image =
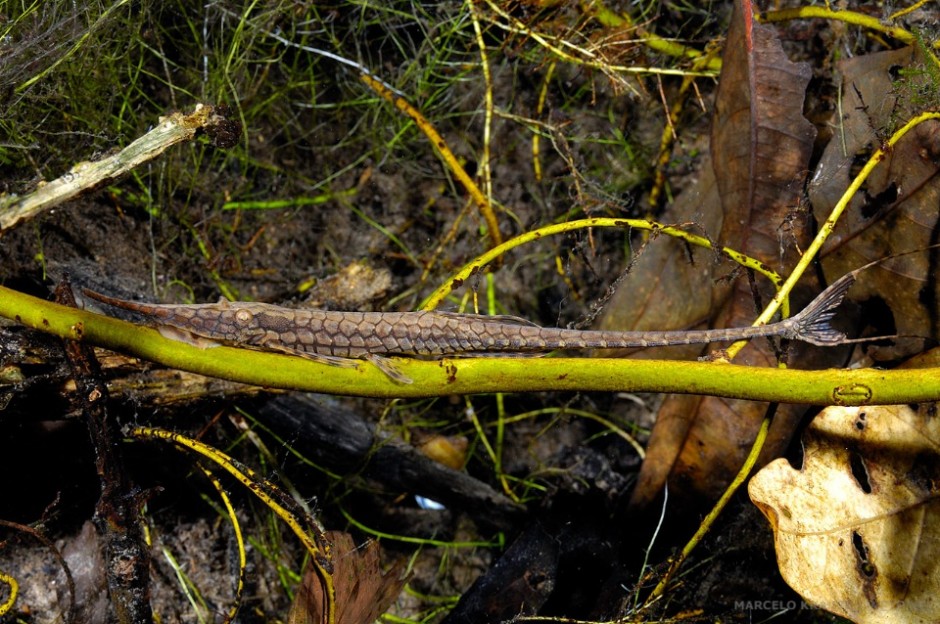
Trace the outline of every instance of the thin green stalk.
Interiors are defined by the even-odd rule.
[[[0,286],[0,315],[30,327],[66,338],[76,339],[182,370],[260,386],[334,394],[373,397],[425,397],[500,392],[571,391],[672,392],[753,400],[822,405],[865,405],[910,403],[940,400],[940,368],[889,370],[866,369],[854,370],[833,369],[810,371],[755,367],[716,362],[697,362],[590,358],[461,358],[430,361],[394,357],[395,366],[414,383],[405,385],[394,382],[369,363],[362,362],[353,367],[330,366],[290,355],[224,347],[204,349],[163,337],[153,329],[52,303]]]
[[[762,421],[754,442],[744,463],[733,480],[707,515],[702,521],[697,531],[684,547],[679,555],[673,559],[668,569],[649,597],[647,603],[652,602],[667,590],[675,574],[691,553],[701,542],[714,525],[718,517],[727,506],[733,496],[745,482],[753,469],[764,446],[777,407],[772,405]]]
[[[810,266],[826,241],[835,228],[838,221],[856,193],[874,169],[882,162],[889,152],[908,132],[921,123],[930,120],[940,120],[940,112],[927,111],[913,118],[891,136],[883,147],[878,148],[872,155],[850,184],[825,221],[821,225],[816,236],[803,254],[793,271],[755,322],[757,324],[769,322],[804,273]]]

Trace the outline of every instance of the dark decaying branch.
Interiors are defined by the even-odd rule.
[[[96,470],[101,483],[101,494],[96,506],[95,525],[104,539],[107,565],[107,581],[112,604],[118,624],[134,624],[152,621],[149,578],[149,553],[142,535],[137,501],[128,482],[119,449],[120,433],[107,411],[107,391],[92,347],[75,341],[65,341],[66,356],[73,371],[78,396],[93,445],[96,461]],[[67,282],[56,289],[57,299],[65,305],[76,304]]]
[[[358,472],[383,484],[390,489],[413,493],[439,502],[450,508],[465,512],[479,523],[504,530],[524,513],[524,508],[480,481],[465,473],[451,469],[428,458],[409,445],[378,433],[371,425],[354,413],[315,395],[296,393],[275,398],[261,410],[261,417],[268,426],[283,438],[289,440],[293,449],[335,472]]]

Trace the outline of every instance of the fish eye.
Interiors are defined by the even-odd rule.
[[[254,316],[250,310],[243,308],[241,308],[235,311],[234,317],[235,321],[240,325],[245,326],[251,323]]]

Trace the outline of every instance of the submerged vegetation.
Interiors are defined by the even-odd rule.
[[[110,157],[174,112],[190,113],[200,103],[219,107],[232,122],[226,148],[204,135],[59,208],[1,233],[0,281],[44,297],[51,282],[70,275],[76,284],[150,301],[207,302],[227,298],[364,310],[412,310],[429,301],[451,310],[519,315],[548,326],[591,324],[633,267],[636,252],[676,233],[672,228],[565,227],[584,217],[659,219],[675,197],[703,178],[721,49],[731,12],[731,2],[363,2],[127,0],[72,2],[6,0],[0,23],[0,196],[22,195],[80,163]],[[541,547],[557,573],[539,587],[540,560],[529,562],[540,614],[599,618],[696,608],[707,600],[692,592],[660,602],[650,566],[681,547],[691,531],[663,532],[647,517],[639,542],[622,527],[631,484],[649,438],[654,398],[570,392],[397,400],[276,398],[253,388],[168,375],[123,361],[106,366],[115,417],[135,441],[127,457],[155,555],[154,608],[163,618],[208,621],[232,605],[231,585],[246,597],[244,621],[284,619],[301,582],[305,554],[286,527],[316,536],[303,545],[322,574],[320,525],[378,538],[414,574],[388,621],[437,622],[515,538]],[[46,445],[48,432],[16,429],[3,470],[30,465],[30,449],[50,465],[48,482],[17,484],[0,505],[0,519],[43,524],[50,535],[72,535],[91,514],[97,485],[68,480],[94,464],[79,424],[69,419],[67,439]],[[930,20],[916,16],[914,34],[860,21],[871,37],[842,33],[836,46],[827,21],[792,23],[785,39],[792,55],[815,60],[820,85],[806,103],[809,117],[827,118],[845,95],[829,82],[839,55],[880,49],[886,36],[932,51]],[[425,462],[414,448],[485,489],[485,497],[459,499],[443,510],[405,479],[390,482],[374,465],[387,460]],[[698,205],[677,223],[683,228],[682,265],[702,266],[718,256],[692,247],[713,245],[718,233]],[[715,542],[743,544],[767,558],[769,542],[752,509],[716,530]],[[304,437],[301,422],[276,420],[291,412],[325,414],[326,423],[349,423],[356,440]],[[216,462],[258,496],[257,500],[202,470],[189,479],[196,460],[159,446],[166,439]],[[458,268],[518,235],[528,235],[519,246],[446,283]],[[735,257],[744,266],[782,282],[770,260]],[[786,592],[772,568],[758,572],[760,591]],[[0,549],[0,588],[17,568],[16,555]],[[751,574],[717,546],[714,564],[740,567],[730,586]],[[63,399],[46,416],[54,421],[78,411],[77,402]],[[896,86],[936,103],[927,71],[918,87]],[[245,361],[271,372],[278,358],[253,353]],[[673,307],[711,294],[680,291]],[[725,284],[743,273],[737,266],[712,279]],[[806,213],[800,199],[787,216],[796,222]]]

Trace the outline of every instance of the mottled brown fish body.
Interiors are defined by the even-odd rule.
[[[142,314],[150,319],[155,325],[165,325],[183,330],[198,336],[218,341],[227,344],[235,344],[239,342],[238,324],[235,318],[240,304],[233,305],[228,303],[185,305],[176,305],[154,304],[124,300],[107,296],[84,288],[84,293],[92,298],[110,305]]]
[[[86,290],[87,295],[108,304],[143,314],[159,325],[168,326],[224,344],[339,358],[358,358],[374,355],[403,355],[436,356],[482,353],[518,353],[547,351],[555,349],[625,348],[680,345],[742,340],[762,336],[778,336],[823,345],[839,344],[845,336],[830,327],[829,321],[854,279],[851,273],[832,285],[796,316],[776,323],[754,327],[684,331],[589,331],[538,327],[520,318],[432,312],[355,312],[293,309],[268,304],[240,302],[192,305],[163,305],[139,303],[117,299]]]

